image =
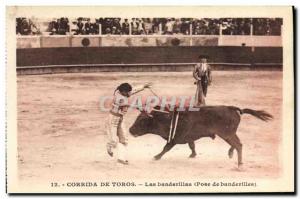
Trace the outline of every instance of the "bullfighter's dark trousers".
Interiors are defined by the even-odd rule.
[[[206,97],[207,93],[208,86],[208,82],[206,80],[202,80],[201,83],[204,96]]]

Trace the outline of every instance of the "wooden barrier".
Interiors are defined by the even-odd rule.
[[[82,39],[86,38],[91,41],[89,47],[128,47],[165,46],[239,46],[270,47],[282,47],[282,36],[261,36],[239,35],[44,35],[40,36],[17,36],[17,49],[26,48],[30,48],[75,47],[85,47],[82,44]]]
[[[102,64],[80,65],[62,65],[42,66],[20,67],[17,68],[17,75],[36,75],[47,74],[70,73],[78,73],[101,72],[117,72],[121,71],[128,72],[147,72],[170,71],[192,71],[196,63],[162,63],[158,64]],[[247,64],[227,63],[210,63],[210,64],[214,70],[282,70],[282,65],[277,63],[273,63],[267,64],[262,63],[254,65],[246,63]]]
[[[199,54],[205,54],[210,57],[209,61],[217,63],[282,63],[282,47],[259,47],[255,48],[247,47],[223,47],[219,46],[217,47],[209,46],[203,47],[199,46],[187,47],[179,46],[177,47],[92,47],[52,48],[39,48],[17,49],[17,67],[30,66],[59,65],[86,64],[131,64],[154,63],[184,63],[197,62]]]

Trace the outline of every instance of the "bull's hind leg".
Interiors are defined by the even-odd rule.
[[[195,149],[195,145],[194,141],[192,141],[188,143],[189,146],[192,151],[191,155],[188,157],[193,158],[197,155]]]
[[[169,142],[171,143],[167,143],[164,147],[162,152],[155,156],[154,157],[155,160],[157,160],[161,159],[162,156],[172,148],[175,144],[174,142]]]
[[[240,141],[240,140],[236,134],[233,138],[234,141],[237,147],[236,147],[238,154],[238,165],[239,167],[242,166],[243,162],[242,164],[242,145]]]
[[[238,135],[233,135],[233,136],[227,139],[226,138],[226,142],[230,144],[231,146],[231,148],[230,148],[228,153],[230,158],[230,156],[232,156],[234,148],[237,150],[238,154],[238,164],[239,168],[243,163],[242,162],[242,145],[238,137],[236,136]]]

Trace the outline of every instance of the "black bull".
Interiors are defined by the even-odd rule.
[[[199,111],[189,111],[179,112],[179,117],[175,137],[168,143],[164,146],[163,151],[154,157],[157,161],[176,144],[186,144],[187,142],[192,152],[191,157],[196,157],[195,145],[194,141],[203,137],[210,137],[214,139],[216,134],[223,139],[231,146],[228,152],[229,158],[232,158],[234,149],[236,149],[238,153],[238,166],[242,165],[242,145],[239,138],[236,133],[242,114],[249,114],[264,121],[274,118],[271,115],[264,111],[260,111],[249,109],[242,109],[231,106],[202,106]],[[170,127],[170,123],[172,118],[173,112],[165,113],[154,110],[149,114],[143,112],[139,115],[134,123],[129,130],[131,134],[135,137],[150,133],[161,136],[163,139],[168,140]],[[159,110],[159,107],[155,108]]]

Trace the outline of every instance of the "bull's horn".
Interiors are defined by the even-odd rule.
[[[165,113],[169,113],[170,112],[166,111],[156,109],[152,109],[153,111]]]

